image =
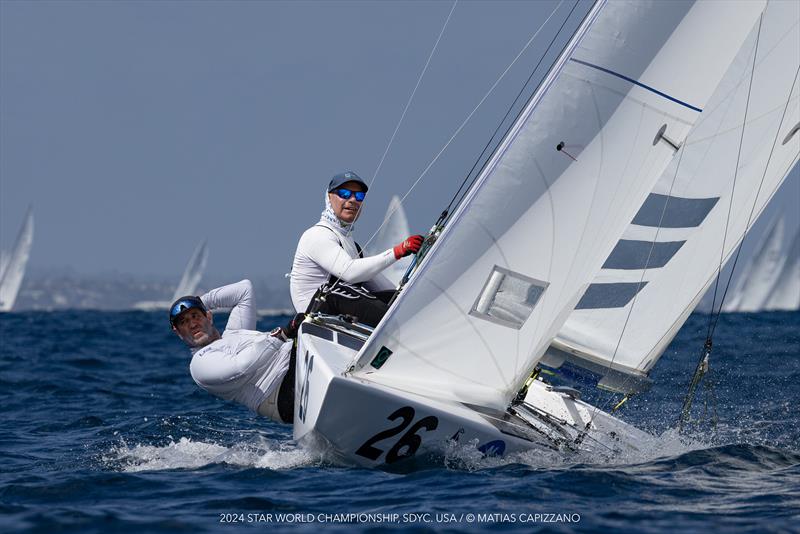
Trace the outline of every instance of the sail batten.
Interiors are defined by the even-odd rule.
[[[355,376],[428,395],[500,408],[509,402],[576,306],[612,302],[622,310],[632,297],[647,290],[652,282],[639,276],[640,281],[592,282],[663,173],[675,159],[675,150],[666,142],[654,141],[660,134],[681,144],[700,115],[693,107],[703,109],[760,15],[764,2],[739,5],[684,2],[598,2],[486,165],[422,265],[359,354]],[[384,347],[393,353],[378,370],[366,364]],[[510,274],[514,280],[504,287],[504,277]],[[683,244],[667,262],[683,252]],[[470,313],[479,307],[489,313]],[[492,316],[492,303],[500,303]]]

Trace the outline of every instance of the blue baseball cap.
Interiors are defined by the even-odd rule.
[[[364,193],[368,191],[368,187],[366,183],[355,173],[351,171],[346,171],[344,172],[333,176],[329,183],[328,192],[331,192],[338,188],[345,183],[350,182],[356,182],[362,185],[364,189]]]

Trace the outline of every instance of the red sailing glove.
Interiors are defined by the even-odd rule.
[[[423,236],[419,235],[412,235],[401,243],[395,246],[393,250],[396,260],[411,254],[416,254],[420,249],[424,240]]]

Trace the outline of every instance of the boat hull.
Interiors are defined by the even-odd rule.
[[[473,447],[486,456],[501,456],[530,450],[575,452],[594,451],[611,456],[635,448],[634,444],[646,434],[575,398],[573,392],[561,392],[538,380],[530,386],[524,401],[507,410],[499,410],[424,396],[351,376],[347,371],[359,348],[348,335],[316,325],[309,327],[305,323],[298,338],[295,393],[294,438],[301,444],[325,448],[341,461],[364,466],[388,468],[422,455],[440,456],[454,446]]]

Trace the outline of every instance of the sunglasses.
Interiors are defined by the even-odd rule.
[[[354,196],[357,202],[362,202],[366,196],[366,192],[362,191],[355,192],[348,189],[343,188],[339,188],[333,192],[342,199],[347,200]]]

